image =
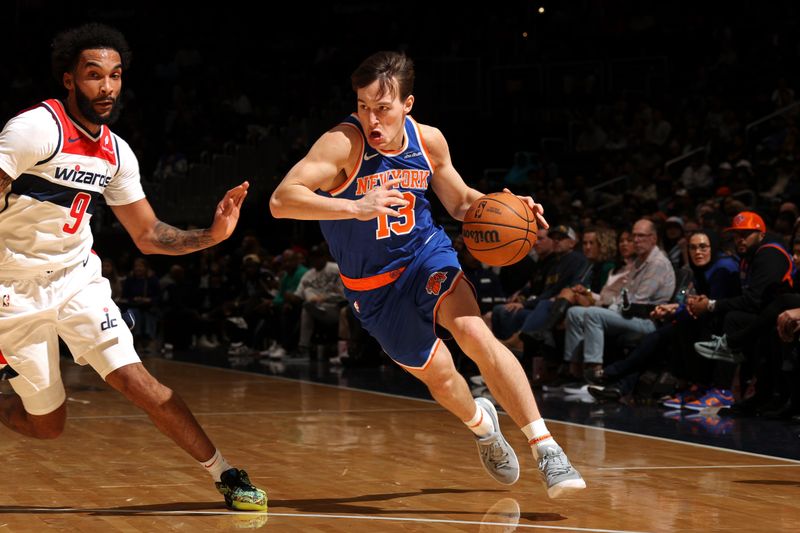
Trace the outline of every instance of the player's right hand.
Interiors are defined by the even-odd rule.
[[[363,197],[355,201],[357,212],[355,218],[364,221],[370,220],[382,215],[387,215],[395,217],[400,217],[401,215],[397,209],[393,209],[394,206],[401,208],[406,207],[410,202],[405,199],[400,191],[392,187],[399,184],[402,179],[396,178],[384,182],[380,187],[376,187],[367,192]]]

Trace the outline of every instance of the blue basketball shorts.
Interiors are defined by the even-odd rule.
[[[425,369],[432,359],[443,339],[448,339],[453,336],[444,328],[436,324],[436,314],[440,305],[462,280],[469,283],[462,271],[455,252],[448,237],[441,230],[398,276],[394,281],[383,286],[369,290],[352,290],[345,285],[345,292],[354,314],[369,333],[378,340],[383,349],[395,362],[408,369]]]

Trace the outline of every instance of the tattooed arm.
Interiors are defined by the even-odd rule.
[[[231,235],[237,224],[242,203],[247,194],[248,182],[244,183],[228,191],[216,208],[213,222],[210,228],[198,230],[181,230],[159,220],[147,200],[143,199],[130,204],[111,206],[112,210],[133,239],[139,249],[146,254],[182,255],[213,246],[226,239]]]
[[[5,173],[1,168],[0,170],[0,193],[4,193],[6,189],[13,182],[12,178]]]

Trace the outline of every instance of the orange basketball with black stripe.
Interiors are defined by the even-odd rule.
[[[527,204],[511,193],[499,192],[489,194],[476,200],[468,210],[463,221],[462,234],[465,244],[474,257],[484,263],[494,266],[504,266],[516,263],[527,255],[537,240],[538,227],[533,213]]]

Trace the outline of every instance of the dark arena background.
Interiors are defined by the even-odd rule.
[[[181,228],[207,228],[225,191],[247,179],[251,185],[235,234],[215,248],[184,256],[142,255],[107,206],[99,206],[91,220],[97,250],[119,306],[135,315],[134,340],[147,369],[181,394],[215,442],[269,492],[269,513],[227,512],[206,475],[88,367],[78,367],[62,345],[62,366],[70,415],[64,436],[52,442],[24,438],[3,428],[0,444],[9,481],[0,502],[0,527],[13,531],[198,531],[252,528],[276,531],[664,531],[796,531],[800,526],[800,365],[797,334],[778,337],[781,319],[800,325],[796,261],[800,258],[800,37],[797,2],[513,1],[474,5],[452,2],[199,3],[179,2],[90,3],[21,0],[5,2],[0,85],[1,122],[45,99],[66,96],[50,73],[50,42],[58,31],[88,22],[103,22],[124,32],[133,50],[132,66],[123,73],[122,116],[111,128],[131,145],[139,161],[144,189],[159,219]],[[586,480],[588,488],[570,500],[548,500],[522,433],[501,410],[501,424],[520,457],[523,478],[511,488],[491,482],[476,460],[472,435],[434,401],[425,386],[389,359],[353,316],[338,287],[316,287],[337,304],[334,316],[310,318],[311,337],[301,336],[304,293],[293,294],[304,271],[330,259],[317,221],[275,220],[269,210],[270,194],[319,136],[357,109],[349,76],[364,58],[379,50],[403,51],[416,63],[414,118],[443,132],[455,167],[470,186],[487,193],[508,189],[542,203],[551,231],[522,262],[495,269],[477,262],[462,245],[461,228],[429,191],[435,217],[452,239],[492,330],[519,357],[548,425]],[[590,287],[589,263],[604,268],[603,281],[625,269],[623,246],[637,247],[635,222],[652,221],[654,240],[674,266],[675,290],[667,302],[682,305],[675,317],[624,319],[650,322],[645,330],[607,327],[600,361],[564,356],[574,322],[562,315],[543,336],[518,324],[505,335],[505,303],[517,302],[530,312],[576,285]],[[751,319],[738,329],[719,311],[696,318],[689,313],[696,293],[721,302],[749,293],[759,262],[737,248],[736,215],[755,211],[766,224],[766,240],[786,251],[788,270],[771,288],[727,312],[748,312]],[[473,362],[448,340],[458,370],[466,377],[473,395],[495,401]],[[704,358],[693,348],[714,334],[731,342]],[[729,264],[732,281],[725,288],[710,272]],[[703,241],[710,245],[711,263],[697,263]]]

